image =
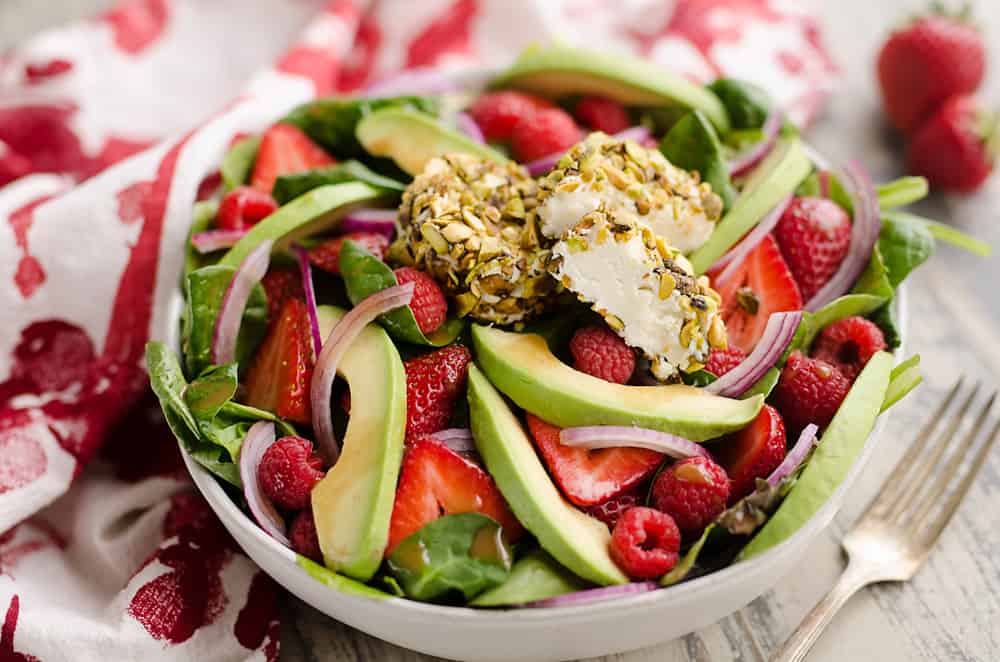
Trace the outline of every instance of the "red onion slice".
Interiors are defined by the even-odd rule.
[[[649,592],[658,588],[655,582],[638,582],[583,590],[569,593],[529,603],[525,606],[531,608],[564,607],[584,605],[606,600]]]
[[[763,159],[771,151],[777,140],[783,121],[783,116],[780,110],[775,109],[767,117],[762,127],[763,136],[762,140],[756,143],[730,161],[729,167],[731,176],[740,176],[747,173]]]
[[[339,456],[339,446],[333,430],[331,404],[332,387],[340,361],[350,346],[367,325],[375,321],[379,316],[396,308],[409,304],[413,298],[414,283],[406,283],[381,290],[363,300],[340,319],[324,342],[315,367],[310,386],[310,399],[312,411],[312,421],[316,438],[318,452],[326,464],[332,466]]]
[[[249,230],[229,230],[217,229],[196,233],[191,236],[191,243],[197,252],[201,254],[205,254],[226,248],[230,248],[246,235]]]
[[[814,312],[848,291],[865,269],[871,257],[881,229],[880,209],[876,189],[868,172],[859,163],[851,162],[844,169],[843,183],[851,199],[854,212],[851,237],[848,252],[834,276],[805,304],[805,311]]]
[[[803,311],[772,313],[768,319],[765,329],[759,341],[749,356],[736,367],[706,386],[705,390],[726,397],[738,397],[748,390],[754,384],[772,367],[776,364],[793,338],[803,316]]]
[[[532,176],[539,176],[551,170],[566,152],[558,152],[524,164],[524,166]],[[643,126],[634,126],[610,136],[619,141],[631,140],[639,143],[643,143],[652,136],[651,130],[647,127]]]
[[[311,265],[308,252],[304,247],[297,245],[293,248],[299,266],[313,342],[314,357],[318,357],[322,347],[322,338],[320,330],[314,284]]]
[[[470,429],[466,428],[450,428],[433,433],[430,436],[443,443],[455,452],[463,454],[477,452]]]
[[[659,452],[677,459],[699,456],[710,457],[709,453],[700,445],[682,437],[654,430],[636,427],[620,426],[585,426],[563,429],[560,433],[560,444],[589,450],[621,447],[640,448]]]
[[[290,542],[286,535],[286,524],[269,498],[263,494],[258,481],[258,468],[265,452],[276,440],[275,427],[272,422],[260,421],[250,427],[243,441],[239,456],[239,470],[245,498],[252,515],[263,530],[286,547],[290,547]]]
[[[831,172],[824,170],[817,171],[817,179],[819,187],[819,191],[820,197],[829,198],[831,190]]]
[[[781,464],[775,469],[767,479],[768,484],[772,487],[777,486],[783,479],[792,474],[801,466],[816,442],[818,427],[814,424],[809,424],[804,428],[792,449],[785,457]]]
[[[477,143],[484,144],[486,143],[485,137],[480,128],[473,118],[468,113],[462,112],[458,112],[455,117],[456,125],[460,132]]]
[[[381,234],[392,240],[396,231],[396,210],[390,209],[359,209],[348,213],[342,220],[340,228],[342,233],[359,232],[368,232]]]
[[[238,267],[224,295],[214,329],[212,348],[212,361],[217,365],[224,365],[234,361],[238,334],[243,314],[254,285],[262,279],[268,269],[273,240],[266,240],[250,253]]]
[[[713,265],[712,270],[724,266],[724,270],[716,277],[716,283],[724,283],[735,275],[746,257],[776,226],[794,197],[789,195],[777,204],[744,238]]]

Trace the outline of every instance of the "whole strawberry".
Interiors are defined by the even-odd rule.
[[[998,128],[997,115],[985,109],[971,96],[957,96],[947,101],[914,135],[907,152],[908,168],[912,173],[926,177],[932,186],[963,192],[975,191],[991,173],[1000,145],[1000,132]]]
[[[552,108],[539,111],[519,120],[514,126],[511,138],[513,153],[520,162],[527,162],[536,160],[566,151],[580,140],[580,131],[572,117],[560,108]]]
[[[540,110],[555,107],[550,101],[521,92],[510,90],[489,92],[478,97],[468,111],[488,141],[506,142],[511,139],[514,126],[520,119],[531,115]]]
[[[465,346],[451,345],[422,356],[405,361],[407,397],[407,415],[406,438],[410,439],[440,431],[447,426],[457,399],[464,393],[471,354]]]
[[[695,534],[709,524],[725,509],[730,494],[730,480],[725,470],[711,459],[701,456],[681,460],[663,470],[655,479],[651,493],[651,502],[655,508],[670,515],[684,534]]]
[[[784,212],[774,231],[779,248],[799,288],[803,301],[808,302],[836,272],[848,251],[851,235],[851,222],[847,213],[838,205],[829,199],[816,197],[796,197]]]
[[[796,350],[789,357],[771,399],[776,409],[781,413],[790,436],[794,439],[807,424],[814,423],[822,430],[829,424],[850,389],[850,381],[834,366],[822,360],[805,356]]]
[[[885,110],[895,126],[904,133],[910,133],[916,129],[950,96],[972,93],[978,88],[984,76],[986,57],[982,34],[962,15],[949,15],[939,10],[912,21],[892,34],[883,46],[878,56],[877,69]]]

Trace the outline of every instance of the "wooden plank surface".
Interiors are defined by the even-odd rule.
[[[844,566],[837,541],[871,496],[919,427],[924,416],[961,372],[996,386],[1000,372],[1000,269],[997,258],[981,261],[944,246],[931,263],[921,268],[909,283],[910,319],[907,350],[922,353],[926,384],[896,407],[862,479],[827,536],[818,541],[801,565],[789,569],[789,579],[736,614],[682,639],[639,652],[600,659],[604,662],[758,662],[778,645],[833,583]],[[866,590],[849,602],[809,657],[810,662],[869,660],[892,662],[946,660],[952,662],[988,662],[1000,659],[1000,452],[994,454],[928,563],[915,580],[905,585],[886,585]],[[928,4],[922,0],[787,0],[794,5],[811,7],[820,15],[828,45],[843,70],[844,79],[826,114],[809,133],[810,140],[835,161],[858,157],[883,180],[901,174],[900,146],[879,118],[873,71],[877,44],[892,25]],[[293,600],[288,600],[281,658],[290,662],[385,660],[392,662],[421,662],[432,659],[385,643],[342,625]],[[967,198],[938,196],[921,206],[921,212],[952,223],[1000,246],[1000,178],[996,176],[983,192]],[[0,48],[36,29],[110,4],[109,0],[0,0]],[[996,105],[1000,97],[1000,15],[996,0],[973,2],[995,53],[985,96]]]

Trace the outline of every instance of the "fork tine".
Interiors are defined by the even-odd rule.
[[[950,418],[947,426],[941,432],[926,456],[922,457],[903,480],[906,484],[899,497],[892,503],[886,516],[890,520],[899,520],[909,504],[914,502],[916,496],[944,455],[962,424],[978,393],[980,385],[977,381],[968,397],[962,404],[955,416]]]
[[[981,467],[985,464],[991,450],[1000,436],[1000,419],[994,425],[988,437],[967,469],[967,473],[958,485],[955,490],[942,507],[935,521],[930,524],[924,539],[925,549],[930,549],[936,542],[961,503],[976,477]]]
[[[955,383],[948,395],[944,398],[919,435],[893,469],[892,473],[902,477],[890,485],[885,485],[870,506],[864,516],[882,516],[895,504],[901,493],[905,484],[905,476],[916,463],[917,458],[923,453],[928,443],[945,417],[945,413],[955,399],[964,382],[963,375]]]
[[[929,512],[938,504],[941,497],[957,475],[962,464],[967,458],[967,454],[985,426],[998,392],[994,392],[982,408],[974,423],[959,444],[951,450],[951,455],[943,471],[938,471],[926,493],[907,510],[900,521],[909,521],[914,528],[918,530],[927,523],[926,518]]]

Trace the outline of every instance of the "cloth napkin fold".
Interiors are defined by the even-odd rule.
[[[835,70],[820,43],[814,20],[786,0],[549,0],[333,0],[214,0],[130,0],[92,19],[39,34],[0,58],[0,364],[0,662],[158,660],[275,660],[278,649],[277,586],[237,548],[188,481],[175,443],[146,387],[141,355],[147,338],[165,338],[174,319],[182,252],[193,202],[210,191],[211,176],[232,137],[261,130],[288,109],[319,94],[355,91],[403,69],[503,66],[529,43],[563,42],[636,52],[702,82],[724,73],[763,84],[800,125],[809,122],[834,84]]]

